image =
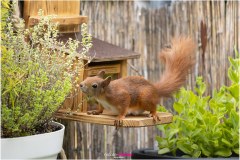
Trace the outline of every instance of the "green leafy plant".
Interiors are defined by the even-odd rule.
[[[178,113],[174,116],[172,124],[163,125],[158,127],[163,133],[164,137],[156,137],[159,147],[159,154],[163,154],[171,152],[175,156],[178,149],[185,154],[185,157],[192,157],[196,158],[201,157],[229,157],[234,153],[239,155],[239,84],[240,62],[239,54],[236,50],[237,59],[229,58],[231,65],[228,71],[228,76],[232,83],[230,86],[222,86],[219,91],[214,91],[213,97],[207,96],[202,96],[205,92],[206,86],[201,77],[197,77],[197,87],[195,88],[196,94],[193,92],[182,88],[175,96],[176,101],[173,106],[174,110]],[[163,110],[162,106],[159,110]]]
[[[2,0],[1,3],[1,21],[2,19],[1,24],[1,30],[2,32],[4,27],[5,29],[7,19],[9,16],[10,8],[9,4],[9,0]]]
[[[42,16],[44,12],[40,10],[39,13],[40,20],[38,24],[29,29],[25,29],[23,20],[21,20],[20,25],[24,26],[17,29],[13,27],[13,24],[10,19],[1,19],[2,22],[8,21],[2,33],[4,38],[1,39],[1,107],[1,137],[15,137],[35,134],[40,133],[42,129],[47,127],[53,115],[58,109],[71,91],[71,89],[77,85],[77,79],[75,78],[83,68],[83,58],[88,58],[86,54],[92,45],[91,40],[91,36],[87,33],[86,24],[82,25],[82,35],[83,35],[81,44],[79,41],[70,39],[65,43],[58,40],[58,28],[57,24],[51,22],[52,16]],[[82,45],[83,51],[82,53],[77,53],[76,50],[79,44]],[[76,57],[78,57],[78,63],[76,63]]]

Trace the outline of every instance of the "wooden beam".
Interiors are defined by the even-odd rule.
[[[82,122],[93,123],[97,124],[114,126],[114,122],[116,118],[116,116],[114,115],[108,115],[104,113],[100,115],[88,115],[87,113],[75,112],[69,114],[62,110],[63,111],[59,110],[55,115],[56,118],[71,120]],[[121,127],[143,127],[157,125],[171,123],[173,118],[173,115],[170,113],[158,112],[158,115],[160,119],[161,120],[155,123],[154,123],[152,117],[147,117],[146,113],[140,116],[128,116],[124,119],[123,120],[123,126]]]
[[[131,56],[119,57],[121,56],[116,57],[106,58],[107,57],[99,58],[93,58],[92,62],[100,62],[115,61],[122,60],[131,59],[135,59],[140,58],[140,55],[129,55]]]
[[[55,19],[54,17],[52,21],[56,23],[59,23],[59,25],[79,25],[85,23],[89,22],[88,21],[88,17],[86,16],[57,16]],[[39,18],[38,16],[31,16],[29,19],[29,23],[28,21],[29,26],[32,26],[38,23],[40,19]]]
[[[106,74],[113,74],[120,73],[121,71],[121,65],[119,64],[116,64],[112,65],[106,65],[92,66],[88,67],[87,71],[87,75],[89,76],[93,76],[97,75],[98,72],[102,70],[104,70]]]
[[[122,60],[121,63],[121,76],[123,77],[127,77],[128,73],[127,68],[127,60]]]

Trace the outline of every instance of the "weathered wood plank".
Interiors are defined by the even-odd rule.
[[[88,21],[88,17],[84,16],[80,16],[81,15],[77,16],[58,16],[53,18],[52,21],[52,22],[57,23],[60,25],[80,25],[84,23],[87,23]],[[39,23],[39,19],[40,20],[38,16],[32,16],[30,17],[29,18],[29,25],[31,26],[36,24]]]
[[[88,69],[86,69],[88,76],[92,76],[97,75],[98,72],[102,70],[104,70],[106,74],[120,73],[121,71],[121,66],[120,64],[116,64],[114,65],[102,65],[98,66],[88,67]]]

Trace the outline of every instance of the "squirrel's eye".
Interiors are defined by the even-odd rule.
[[[97,88],[97,84],[93,84],[92,87],[93,88]]]

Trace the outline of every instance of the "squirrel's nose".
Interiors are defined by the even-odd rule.
[[[80,83],[80,85],[79,85],[82,92],[86,93],[87,89],[85,85],[83,84],[85,83]]]
[[[80,88],[84,87],[83,86],[82,82],[81,84],[80,82]]]

